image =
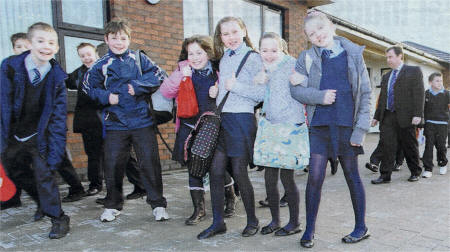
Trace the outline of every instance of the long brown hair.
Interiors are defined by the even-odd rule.
[[[253,48],[251,49],[255,49],[248,35],[248,32],[245,24],[241,18],[237,17],[228,16],[221,19],[217,24],[215,29],[214,40],[214,49],[215,55],[217,59],[221,59],[224,53],[224,45],[221,38],[221,26],[224,22],[225,23],[233,21],[236,22],[245,33],[245,37],[243,39],[247,46]]]

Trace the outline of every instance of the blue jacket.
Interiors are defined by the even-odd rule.
[[[67,75],[57,62],[53,58],[50,62],[52,66],[51,70],[47,75],[47,81],[44,88],[46,99],[44,107],[38,124],[37,135],[38,150],[41,157],[46,158],[50,169],[55,170],[65,154],[66,141],[67,93],[65,86],[65,81]],[[10,127],[14,121],[19,119],[23,104],[24,104],[25,86],[27,82],[28,74],[24,62],[25,57],[30,53],[29,51],[20,55],[7,58],[2,62],[0,75],[1,87],[1,152],[3,153],[8,146],[8,139],[12,133]]]
[[[129,130],[147,127],[153,124],[149,113],[149,109],[145,98],[158,89],[160,84],[167,74],[162,70],[144,54],[140,54],[141,62],[142,76],[140,73],[136,63],[136,55],[133,51],[127,50],[123,55],[117,55],[110,51],[96,62],[91,68],[85,76],[83,84],[83,91],[88,94],[91,99],[98,101],[103,107],[103,119],[106,130]],[[119,103],[115,105],[109,105],[109,94],[119,94]],[[132,97],[128,92],[128,84],[132,85],[136,94]]]

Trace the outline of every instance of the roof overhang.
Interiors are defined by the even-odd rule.
[[[334,2],[330,0],[299,0],[299,2],[306,4],[306,6],[310,8],[320,6],[330,4]]]

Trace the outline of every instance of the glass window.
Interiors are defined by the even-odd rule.
[[[275,32],[282,35],[282,11],[269,8],[259,2],[246,0],[183,0],[184,37],[187,37],[196,34],[208,34],[213,35],[218,21],[224,17],[229,16],[233,16],[242,18],[247,27],[248,33],[251,40],[254,45],[257,45],[263,30],[263,22],[264,24],[264,31],[268,31]],[[208,8],[212,8],[213,17],[209,16]],[[212,30],[210,30],[210,21],[211,23]]]
[[[208,0],[183,0],[183,11],[185,14],[183,15],[184,31],[184,37],[186,38],[196,34],[205,35],[209,35],[208,9]]]
[[[0,26],[2,33],[0,37],[0,57],[3,59],[13,54],[10,36],[15,33],[22,32],[26,33],[29,26],[37,22],[44,22],[52,25],[52,11],[51,0],[0,0]]]
[[[66,36],[64,37],[65,51],[65,56],[66,70],[67,74],[72,72],[82,64],[80,59],[76,48],[80,43],[85,42],[90,43],[96,46],[103,42],[103,41],[89,39]]]
[[[249,36],[253,44],[257,44],[257,43],[261,35],[262,28],[261,30],[262,22],[260,5],[253,3],[241,0],[229,0],[227,1],[221,0],[213,2],[213,10],[214,18],[213,16],[214,29],[219,20],[227,16],[233,16],[242,18],[247,28]]]
[[[62,12],[63,22],[77,25],[81,25],[89,27],[93,27],[102,29],[104,25],[103,6],[103,0],[62,0]]]
[[[264,12],[264,26],[265,24],[264,31],[267,32],[274,32],[280,35],[281,37],[282,29],[282,18],[281,11],[274,10],[270,9],[265,9]]]

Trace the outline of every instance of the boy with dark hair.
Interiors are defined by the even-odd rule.
[[[125,20],[116,20],[107,24],[105,28],[105,42],[109,48],[108,53],[95,63],[86,75],[83,85],[83,90],[93,99],[103,105],[103,119],[106,132],[104,146],[105,176],[107,191],[107,195],[104,206],[105,210],[100,217],[101,221],[113,221],[123,208],[123,179],[126,163],[129,159],[131,145],[133,145],[138,160],[141,180],[147,193],[147,202],[152,206],[154,216],[157,221],[169,219],[166,210],[167,203],[163,195],[163,188],[157,140],[153,126],[155,122],[150,115],[146,97],[158,89],[166,74],[144,54],[138,55],[129,49],[131,30]],[[137,68],[136,57],[140,57],[141,71]]]
[[[14,54],[17,55],[18,55],[30,49],[30,43],[28,39],[27,38],[27,34],[25,33],[14,33],[10,38],[12,45]]]
[[[447,131],[449,117],[450,95],[449,91],[444,89],[442,75],[439,73],[432,73],[428,79],[430,87],[425,93],[425,98],[424,113],[425,121],[424,134],[426,138],[425,150],[423,156],[423,163],[425,171],[423,172],[422,177],[429,178],[432,176],[433,160],[433,148],[436,147],[437,151],[437,162],[440,169],[440,174],[443,175],[447,173],[447,155],[446,140],[448,132]]]
[[[70,218],[62,211],[59,191],[54,174],[64,155],[66,140],[66,90],[64,86],[64,80],[67,76],[63,70],[53,58],[59,49],[57,35],[53,27],[45,23],[40,22],[34,24],[28,28],[27,38],[31,43],[31,50],[20,55],[7,58],[1,64],[1,151],[2,161],[9,171],[13,171],[10,175],[14,182],[26,191],[37,203],[45,215],[51,217],[52,225],[48,238],[55,239],[63,237],[69,232],[69,226]],[[29,165],[20,165],[26,158],[32,161],[32,171]]]

